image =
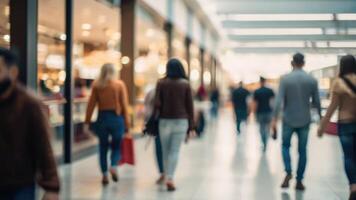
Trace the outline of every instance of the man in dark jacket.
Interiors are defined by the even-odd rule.
[[[43,187],[45,194],[43,199],[48,200],[58,200],[59,180],[56,165],[51,147],[49,138],[51,133],[48,120],[43,108],[41,101],[28,92],[22,85],[17,82],[18,68],[17,68],[15,55],[10,51],[0,47],[0,157],[1,161],[0,170],[0,199],[23,200],[35,200],[35,185],[36,183]]]
[[[237,133],[240,134],[241,132],[241,124],[242,122],[247,120],[248,112],[248,110],[247,99],[250,94],[250,92],[246,89],[243,87],[243,83],[241,81],[239,84],[239,87],[233,90],[232,95],[232,101],[236,117],[237,129]]]

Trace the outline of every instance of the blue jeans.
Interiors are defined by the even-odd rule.
[[[173,178],[178,161],[180,148],[182,143],[186,136],[188,129],[188,119],[159,119],[159,132],[161,139],[163,157],[163,161],[164,171],[165,174],[169,180],[173,179]]]
[[[98,117],[96,124],[96,133],[99,139],[99,158],[101,170],[104,175],[106,175],[108,170],[107,157],[108,152],[110,144],[110,140],[109,139],[111,135],[111,164],[112,168],[117,166],[121,156],[120,148],[122,137],[125,131],[124,117],[116,115],[115,111],[100,111]]]
[[[344,155],[344,165],[347,177],[350,185],[352,184],[356,184],[356,123],[340,123],[339,122],[338,127],[339,136],[343,151]]]
[[[32,185],[23,187],[21,187],[16,189],[3,191],[0,190],[0,199],[3,200],[35,200],[35,184]]]
[[[296,179],[299,181],[302,181],[304,177],[304,173],[306,168],[307,158],[307,147],[309,131],[309,124],[306,125],[302,127],[292,127],[287,124],[283,121],[282,134],[282,153],[285,170],[287,174],[292,174],[292,170],[290,153],[291,139],[294,132],[297,134],[298,138],[298,148],[299,158],[297,170],[297,175]]]
[[[163,162],[162,147],[160,136],[159,133],[155,138],[155,149],[156,159],[160,174],[163,174],[164,172]]]
[[[272,116],[271,112],[267,112],[263,113],[257,113],[257,120],[259,124],[259,128],[264,151],[266,150],[268,139],[270,134],[269,133],[270,125],[272,117]]]

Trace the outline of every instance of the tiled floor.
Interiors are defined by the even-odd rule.
[[[315,126],[311,131],[309,143],[309,161],[307,169],[305,183],[307,188],[306,192],[297,192],[292,188],[284,191],[278,187],[284,176],[280,150],[280,141],[270,141],[269,149],[265,155],[261,153],[259,137],[256,124],[252,121],[245,127],[245,132],[240,136],[236,137],[232,114],[228,111],[224,111],[217,122],[209,124],[207,133],[203,138],[197,139],[182,147],[180,160],[176,175],[177,191],[173,193],[166,192],[165,189],[154,184],[155,180],[158,176],[153,155],[153,149],[152,145],[145,149],[147,139],[139,139],[135,141],[136,161],[136,167],[124,166],[120,168],[120,182],[103,188],[100,183],[100,175],[97,162],[97,155],[77,162],[70,166],[61,167],[61,171],[63,186],[61,197],[63,199],[89,200],[93,199],[152,200],[191,200],[288,200],[347,200],[348,192],[347,182],[343,169],[340,147],[337,137],[327,136],[319,140],[315,135]],[[293,145],[294,167],[297,156],[295,139]]]

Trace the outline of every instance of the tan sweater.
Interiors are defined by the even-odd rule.
[[[112,80],[104,87],[100,87],[94,83],[88,105],[86,115],[85,122],[90,123],[92,115],[97,104],[99,111],[107,111],[111,110],[115,111],[117,115],[121,115],[124,117],[126,129],[130,128],[128,109],[128,96],[126,86],[123,81],[119,80]]]
[[[324,130],[331,117],[337,108],[338,110],[338,122],[341,123],[345,123],[356,122],[356,95],[346,84],[341,78],[337,78],[334,82],[331,89],[331,102],[328,108],[327,112],[325,116],[322,120],[321,122],[321,126],[322,130]],[[347,75],[346,78],[348,78],[356,87],[356,75]]]

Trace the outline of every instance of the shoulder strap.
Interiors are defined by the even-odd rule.
[[[356,86],[354,86],[350,80],[345,77],[342,77],[342,79],[351,90],[356,94]]]

